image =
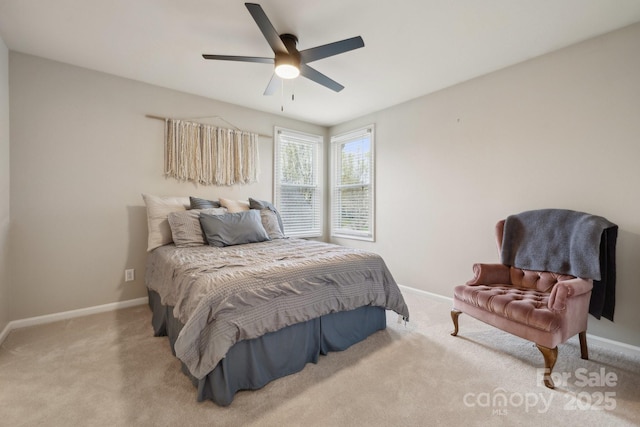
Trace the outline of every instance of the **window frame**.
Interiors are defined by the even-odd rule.
[[[281,127],[274,127],[273,184],[274,204],[280,212],[284,225],[286,235],[290,237],[305,238],[322,237],[324,233],[324,207],[323,184],[324,180],[323,169],[324,136],[294,130]],[[282,188],[281,177],[281,162],[280,155],[283,147],[281,138],[283,137],[295,140],[312,145],[312,166],[315,170],[312,174],[314,181],[312,184],[304,185],[291,185],[300,188],[304,187],[315,189],[314,204],[312,208],[312,222],[307,229],[300,231],[291,229],[287,227],[287,223],[290,219],[288,211],[283,204],[281,188]]]
[[[331,162],[330,167],[331,171],[330,175],[331,179],[330,188],[331,193],[330,204],[330,236],[333,238],[339,238],[359,240],[375,242],[375,127],[373,123],[364,127],[339,134],[331,137]],[[347,229],[338,227],[337,219],[337,212],[339,208],[336,204],[341,202],[338,196],[338,187],[347,188],[353,184],[340,185],[339,183],[342,167],[342,152],[341,147],[350,142],[356,141],[366,135],[369,136],[370,151],[369,162],[369,176],[368,221],[369,229],[365,232]],[[359,187],[364,184],[358,184]]]

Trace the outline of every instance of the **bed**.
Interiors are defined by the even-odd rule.
[[[198,401],[211,400],[221,406],[230,405],[237,391],[258,389],[275,379],[300,371],[309,362],[316,363],[320,355],[343,350],[386,327],[386,310],[392,310],[408,320],[409,313],[401,293],[381,257],[371,252],[310,240],[287,238],[275,238],[254,242],[215,246],[204,244],[183,245],[178,242],[165,243],[149,251],[145,276],[155,336],[168,336],[173,354],[180,359],[183,371],[191,380],[196,388]],[[204,216],[201,211],[190,216]]]

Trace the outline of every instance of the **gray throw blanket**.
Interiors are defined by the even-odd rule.
[[[594,280],[590,313],[599,318],[603,315],[613,321],[613,308],[615,304],[615,246],[618,226],[602,217],[576,211],[559,209],[543,209],[528,211],[507,217],[504,228],[501,258],[503,264],[523,269],[554,272]]]

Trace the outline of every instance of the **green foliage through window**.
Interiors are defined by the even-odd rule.
[[[373,224],[374,212],[373,175],[374,155],[373,126],[372,126],[332,138],[332,195],[331,200],[332,226],[331,230],[333,236],[373,240],[374,236]]]
[[[319,184],[319,166],[322,141],[322,136],[305,134],[285,129],[276,128],[276,134],[274,164],[274,183],[275,203],[279,210],[284,223],[285,233],[290,236],[307,237],[320,236],[322,232],[322,208],[321,188]]]

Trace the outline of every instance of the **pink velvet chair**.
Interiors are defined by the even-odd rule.
[[[465,284],[454,287],[453,307],[451,314],[454,326],[453,337],[459,333],[458,318],[461,313],[465,313],[479,320],[524,339],[534,342],[543,355],[545,365],[544,384],[549,388],[554,388],[551,373],[556,361],[558,352],[557,346],[578,333],[582,359],[588,359],[586,334],[589,305],[593,281],[555,273],[520,269],[501,264],[474,264],[473,269],[475,277]],[[496,235],[499,250],[502,244],[504,221],[500,221],[496,226]]]

